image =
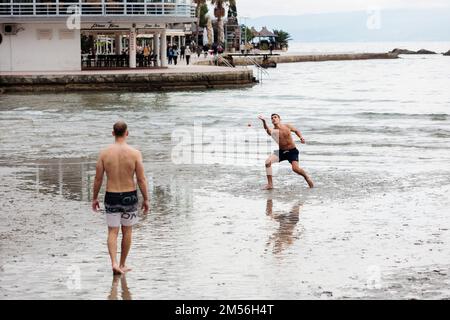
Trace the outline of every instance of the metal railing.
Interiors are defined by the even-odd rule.
[[[233,68],[236,66],[234,66],[226,59],[221,55],[217,55],[216,65],[220,65],[218,64],[222,63],[227,67]]]
[[[78,7],[81,16],[154,16],[158,15],[171,16],[195,17],[195,6],[187,4],[180,4],[172,2],[127,2],[126,0],[122,2],[83,2],[81,0],[77,2],[60,2],[20,3],[13,2],[7,3],[0,3],[0,16],[19,16],[23,17],[48,16],[66,16],[74,14],[73,7]]]
[[[257,79],[262,85],[263,79],[263,75],[266,75],[268,78],[269,76],[269,72],[258,63],[257,60],[251,57],[247,56],[244,57],[251,63],[251,64],[257,68]]]

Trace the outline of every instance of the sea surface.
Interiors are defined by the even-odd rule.
[[[393,60],[348,61],[284,64],[268,71],[261,84],[247,89],[159,93],[0,94],[0,299],[350,299],[413,299],[450,298],[450,57],[439,55],[415,55]],[[151,194],[151,213],[139,217],[128,264],[134,269],[121,279],[112,277],[106,243],[105,213],[93,214],[90,205],[96,158],[100,149],[113,142],[112,124],[122,118],[129,124],[129,143],[142,151]],[[271,113],[279,113],[283,121],[299,128],[306,139],[306,145],[296,144],[300,150],[300,164],[312,177],[317,188],[309,189],[303,178],[293,173],[287,161],[274,166],[274,191],[261,191],[266,182],[264,161],[277,147],[265,133],[257,116],[269,118]],[[293,44],[291,52],[359,52],[384,51],[399,47],[445,51],[450,50],[450,43],[398,44],[335,44]]]

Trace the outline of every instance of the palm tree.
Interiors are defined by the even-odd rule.
[[[197,46],[199,42],[199,40],[198,42],[199,36],[199,31],[201,15],[201,8],[206,4],[206,0],[193,0],[194,3],[196,3],[196,16],[197,20],[196,29],[196,40],[195,42]]]
[[[288,42],[293,39],[292,38],[291,36],[288,32],[281,30],[273,30],[273,33],[277,36],[276,40],[280,48],[286,47],[287,49],[288,45]]]
[[[231,6],[236,6],[236,0],[211,0],[211,4],[215,6],[214,11],[214,15],[217,19],[218,29],[218,42],[222,44],[224,43],[224,28],[223,19],[225,16],[225,5],[227,4]]]

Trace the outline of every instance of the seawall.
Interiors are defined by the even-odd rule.
[[[357,54],[328,54],[306,55],[289,55],[269,56],[269,61],[277,63],[286,63],[309,62],[332,61],[366,60],[375,59],[397,59],[399,54],[393,53],[359,53]],[[233,62],[235,66],[253,65],[245,56],[231,56]],[[255,60],[260,64],[264,63],[263,62],[263,56],[248,56]],[[201,61],[197,63],[200,65],[210,65],[215,63],[212,59],[208,61]]]
[[[91,71],[48,73],[20,73],[16,72],[0,73],[0,93],[35,92],[62,92],[85,91],[162,91],[215,89],[248,87],[255,84],[252,70],[241,68],[207,67],[200,67],[192,66],[192,68],[186,68],[130,71],[131,70],[109,71]]]

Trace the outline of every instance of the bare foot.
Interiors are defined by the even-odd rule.
[[[124,265],[125,266],[120,266],[120,268],[123,272],[124,273],[131,271],[132,271],[132,269]]]
[[[124,274],[124,273],[121,268],[117,265],[113,265],[112,267],[113,275],[120,275]]]
[[[314,184],[313,184],[312,180],[308,179],[310,180],[307,180],[307,182],[310,188],[314,188]]]
[[[266,185],[263,189],[264,190],[272,190],[273,189],[273,185],[268,185],[270,184]]]

